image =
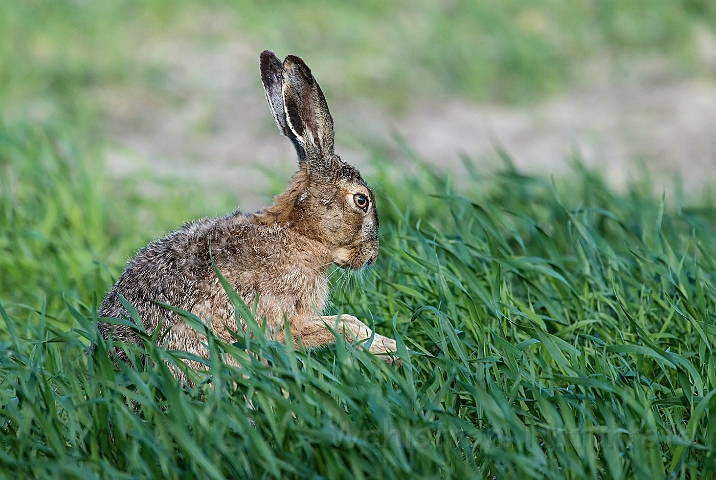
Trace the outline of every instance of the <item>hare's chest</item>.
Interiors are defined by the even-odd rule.
[[[249,294],[252,299],[258,296],[259,312],[272,322],[282,322],[284,315],[290,319],[297,316],[314,316],[321,313],[326,305],[329,293],[327,278],[323,275],[311,268],[306,268],[299,265],[294,265],[281,270],[274,271],[272,276],[263,282],[259,282],[255,291]]]
[[[331,262],[330,254],[327,248],[319,242],[307,238],[288,228],[277,225],[243,225],[232,234],[230,242],[212,247],[213,257],[219,270],[248,306],[252,307],[257,302],[257,316],[266,318],[270,324],[281,325],[284,318],[314,316],[321,313],[327,302],[329,292],[326,271]],[[207,317],[218,318],[230,323],[234,317],[233,306],[212,269],[205,279],[205,289],[210,292],[205,301],[195,305],[194,312],[201,316],[199,310]]]
[[[265,318],[272,327],[282,325],[284,316],[290,320],[296,317],[316,316],[321,314],[328,300],[329,290],[326,276],[310,268],[303,268],[299,264],[281,269],[257,270],[237,273],[228,281],[250,309],[256,305],[256,318]],[[211,293],[201,301],[195,303],[191,309],[192,313],[217,325],[227,325],[233,328],[242,329],[244,325],[236,325],[234,307],[222,285],[217,279],[210,281],[206,287]]]

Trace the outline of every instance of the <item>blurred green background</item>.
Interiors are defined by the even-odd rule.
[[[561,91],[580,76],[580,71],[594,60],[628,64],[643,55],[662,54],[685,75],[708,73],[700,61],[699,33],[716,25],[716,4],[707,0],[533,1],[374,1],[358,2],[302,1],[146,1],[54,1],[3,2],[0,24],[0,91],[4,118],[55,118],[83,124],[83,115],[96,111],[95,89],[118,84],[133,84],[162,91],[170,89],[171,73],[164,69],[160,58],[150,62],[140,54],[153,43],[170,41],[206,45],[218,49],[239,41],[252,48],[271,48],[279,52],[295,52],[310,58],[312,67],[322,72],[329,95],[362,96],[398,108],[422,97],[458,96],[473,100],[527,102]]]

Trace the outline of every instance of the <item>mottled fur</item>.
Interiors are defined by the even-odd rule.
[[[271,207],[253,214],[235,212],[223,218],[207,218],[192,222],[143,248],[129,264],[100,306],[99,317],[130,318],[117,294],[124,296],[136,309],[150,335],[161,323],[168,348],[205,356],[205,337],[191,328],[176,314],[160,306],[157,302],[164,302],[191,312],[208,321],[216,335],[227,342],[233,341],[228,330],[242,330],[245,326],[236,324],[233,307],[213,271],[212,260],[248,305],[258,296],[257,317],[265,319],[277,340],[284,341],[283,320],[285,315],[294,336],[299,336],[306,348],[315,348],[336,341],[329,328],[337,328],[349,341],[364,340],[373,333],[367,326],[351,315],[342,315],[338,323],[335,316],[320,316],[328,297],[327,271],[332,262],[343,268],[359,269],[374,262],[378,254],[378,217],[373,194],[356,169],[342,161],[333,151],[333,123],[324,97],[310,70],[300,58],[291,55],[281,62],[270,50],[261,53],[261,75],[268,101],[280,130],[294,143],[299,159],[299,169]],[[129,327],[99,322],[99,330],[103,337],[115,336],[126,341],[142,343]],[[395,352],[395,340],[376,334],[369,351],[380,353]]]

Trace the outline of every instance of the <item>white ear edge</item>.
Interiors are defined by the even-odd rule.
[[[293,124],[289,115],[285,115],[286,122],[291,131],[295,137],[296,140],[305,151],[306,145],[305,140],[303,136],[297,133],[297,128]],[[286,98],[284,93],[283,98],[283,102],[284,112],[287,112]]]
[[[283,127],[281,124],[279,117],[279,112],[277,112],[272,103],[270,94],[269,93],[267,89],[265,92],[266,99],[270,109],[274,118],[274,120],[280,132],[285,135],[285,132],[283,131]]]

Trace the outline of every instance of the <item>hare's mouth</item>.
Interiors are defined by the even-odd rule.
[[[334,264],[340,268],[343,269],[359,270],[369,265],[371,265],[375,262],[375,258],[369,258],[364,261],[360,262],[342,261],[334,260]]]
[[[349,268],[353,269],[353,268],[350,264],[346,262],[342,262],[334,261],[334,264],[340,268],[343,269]]]
[[[340,247],[333,251],[333,263],[339,267],[343,269],[348,268],[356,270],[362,268],[365,264],[365,262],[360,262],[356,256],[353,251],[348,248],[344,247]]]
[[[332,255],[334,264],[343,269],[348,268],[355,270],[359,270],[369,265],[373,265],[377,258],[377,252],[367,251],[363,249],[356,250],[345,247],[341,247],[334,250]]]

